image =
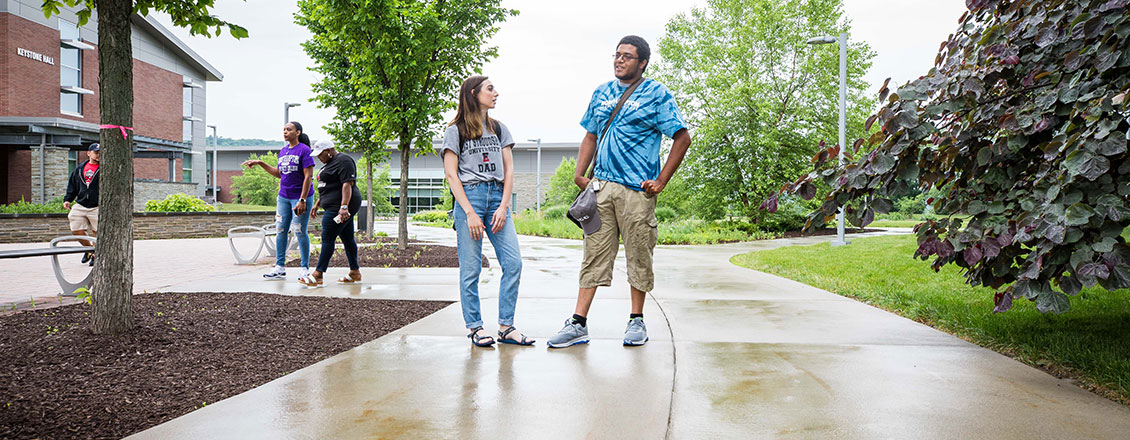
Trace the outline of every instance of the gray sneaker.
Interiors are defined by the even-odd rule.
[[[574,345],[588,343],[589,339],[587,327],[583,326],[569,318],[565,321],[565,325],[556,335],[549,339],[547,345],[552,348],[562,348]]]
[[[280,266],[275,266],[272,271],[267,273],[263,275],[263,278],[269,280],[285,280],[286,276],[286,272],[284,267]]]
[[[638,317],[629,320],[624,337],[623,345],[628,346],[640,346],[645,344],[648,340],[646,327],[642,318]]]

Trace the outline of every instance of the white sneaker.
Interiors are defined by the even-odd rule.
[[[263,278],[269,280],[284,280],[286,277],[286,272],[284,267],[280,266],[275,266],[272,271],[267,273],[263,275]]]
[[[303,268],[301,273],[301,277],[306,277],[311,275],[312,273],[311,269],[307,267],[305,268]]]

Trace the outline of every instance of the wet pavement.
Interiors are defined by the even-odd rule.
[[[589,316],[592,343],[554,351],[544,343],[573,311],[581,250],[579,242],[522,236],[524,267],[516,326],[539,341],[535,347],[501,346],[481,350],[470,346],[457,303],[386,336],[130,437],[140,439],[254,438],[542,438],[679,438],[938,438],[1125,438],[1130,429],[1130,410],[1014,360],[882,310],[802,284],[729,264],[729,256],[751,250],[801,244],[826,243],[830,236],[713,246],[660,246],[656,252],[657,287],[644,306],[650,341],[643,347],[623,347],[621,342],[629,308],[622,253],[612,287],[600,289]],[[162,289],[166,291],[252,291],[365,298],[458,300],[456,269],[363,269],[363,284],[305,288],[293,281],[261,281],[257,272],[196,280]],[[496,320],[499,269],[487,245],[492,267],[484,270],[480,287],[485,322]],[[450,229],[412,227],[415,238],[452,245],[455,237]],[[327,280],[343,275],[346,269],[330,268]],[[393,233],[394,223],[378,226]]]

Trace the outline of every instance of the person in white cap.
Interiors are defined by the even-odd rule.
[[[361,195],[355,184],[357,175],[356,163],[352,157],[338,152],[331,141],[320,140],[314,144],[311,154],[325,164],[317,178],[317,202],[313,205],[311,216],[316,215],[320,206],[324,211],[322,218],[321,250],[315,270],[311,273],[298,278],[300,283],[312,287],[323,285],[323,276],[334,253],[336,240],[340,236],[350,269],[348,275],[337,280],[341,283],[359,283],[361,279],[357,254],[358,249],[355,237],[354,217],[361,207]]]

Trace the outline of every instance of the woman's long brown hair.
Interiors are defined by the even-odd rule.
[[[483,83],[487,80],[487,76],[476,75],[468,78],[461,84],[456,116],[448,125],[456,125],[463,138],[468,139],[476,139],[482,137],[484,122],[477,96]],[[496,124],[494,120],[487,115],[488,128],[493,132]]]

